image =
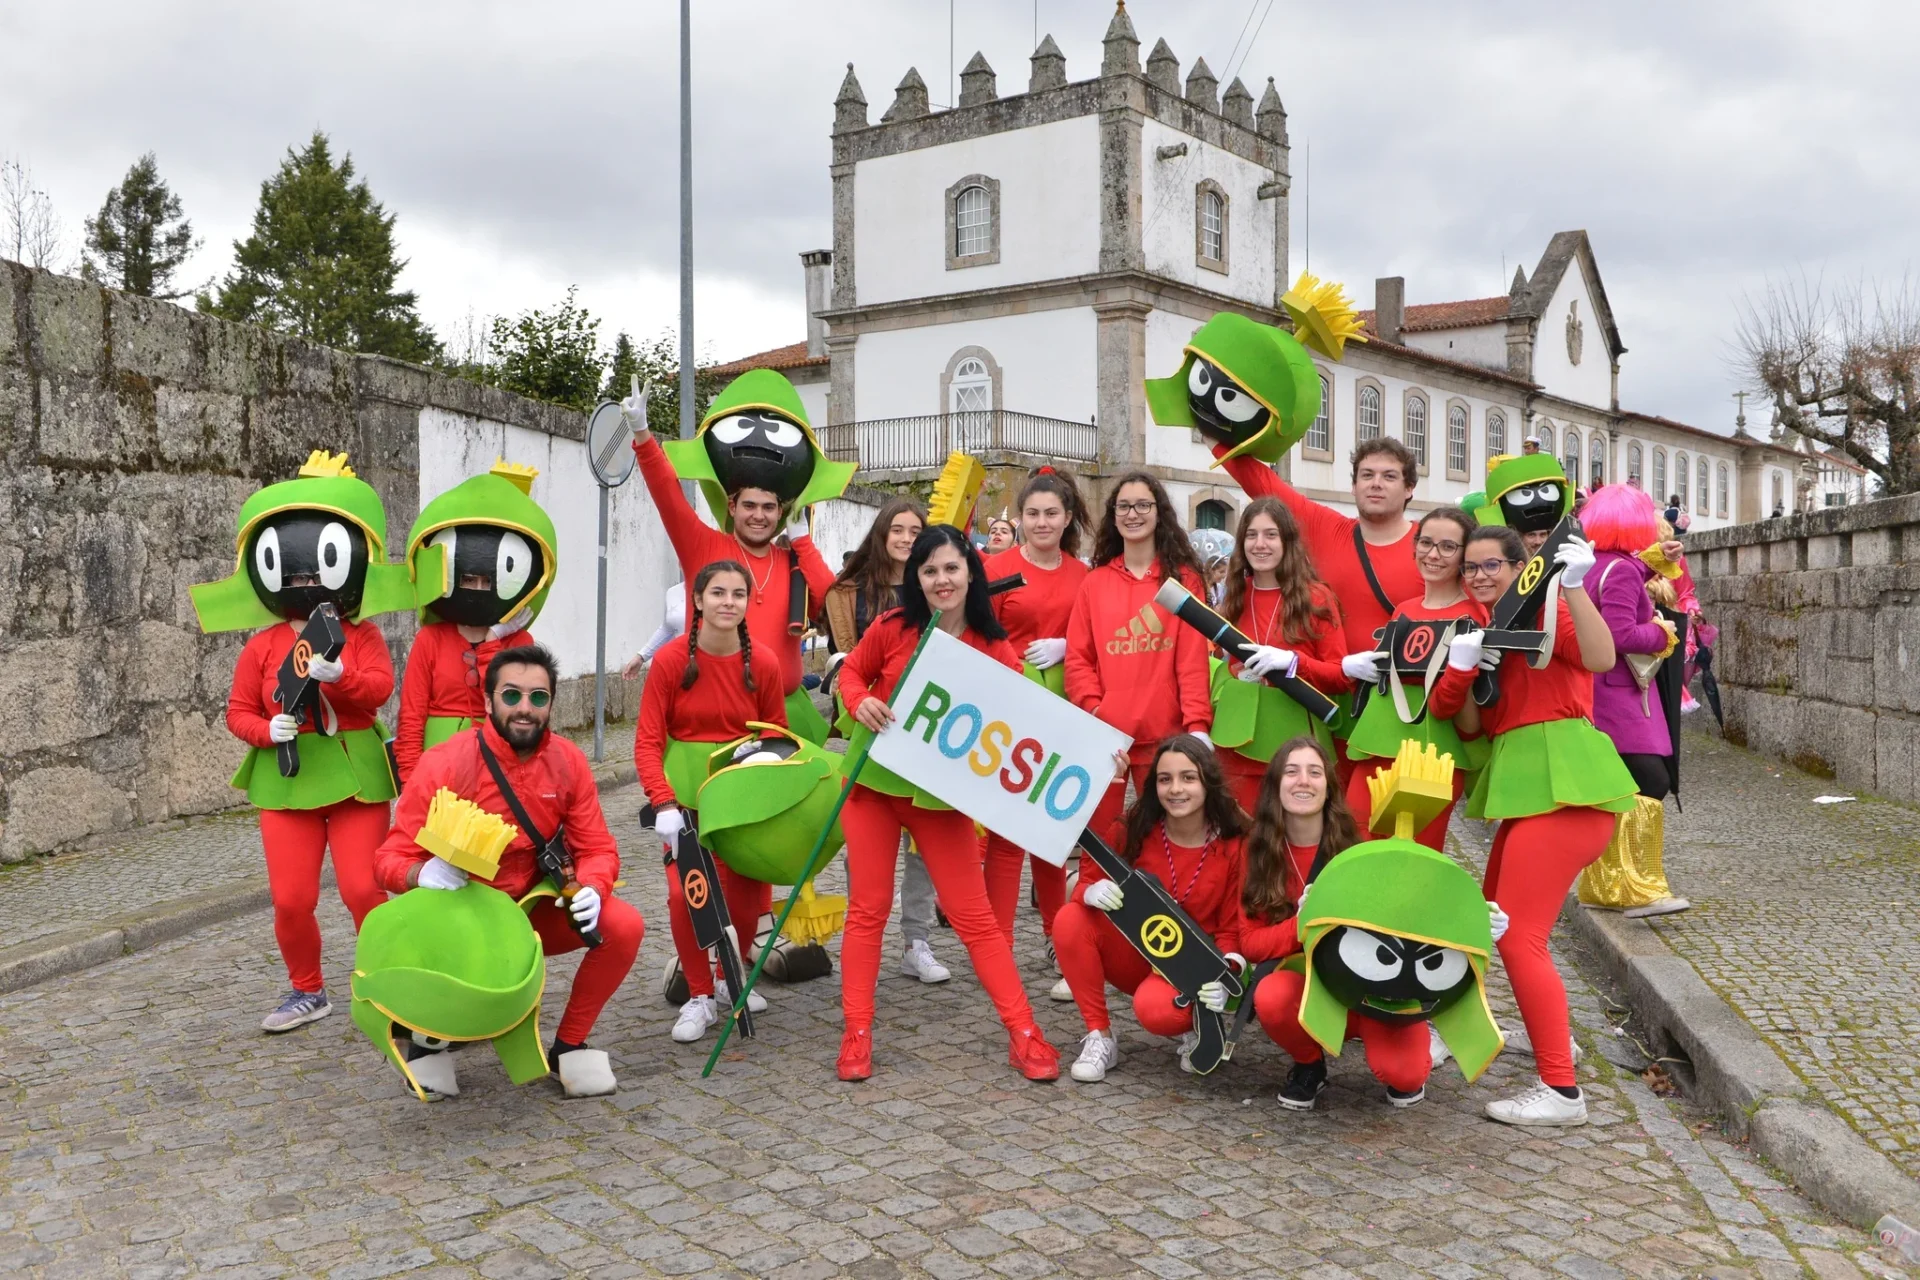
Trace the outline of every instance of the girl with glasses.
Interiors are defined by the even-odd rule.
[[[694,611],[685,644],[660,651],[645,682],[636,728],[634,754],[639,780],[656,811],[655,830],[665,846],[670,929],[689,993],[670,1034],[677,1043],[698,1041],[721,1016],[715,985],[716,963],[696,941],[678,872],[672,860],[674,842],[686,826],[714,748],[750,734],[749,721],[787,725],[779,657],[754,650],[746,623],[752,584],[746,567],[727,559],[704,566],[695,577],[692,592]],[[771,887],[740,875],[716,859],[720,886],[743,959],[750,963],[756,924],[771,905]],[[765,1000],[756,991],[749,996],[750,1012],[763,1010]]]

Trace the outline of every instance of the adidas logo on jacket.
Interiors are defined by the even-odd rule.
[[[1065,679],[1068,699],[1134,739],[1133,755],[1142,757],[1170,733],[1209,729],[1212,717],[1208,662],[1209,644],[1199,632],[1180,623],[1152,600],[1164,578],[1157,561],[1145,577],[1136,577],[1117,559],[1092,570],[1083,583],[1068,624]],[[1181,580],[1198,595],[1204,589],[1189,573]]]

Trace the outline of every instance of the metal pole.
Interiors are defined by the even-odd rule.
[[[695,402],[692,201],[690,0],[681,0],[680,11],[680,287],[679,378],[678,385],[680,438],[694,438],[696,421]]]
[[[597,584],[595,696],[593,757],[596,762],[602,761],[604,750],[606,645],[607,629],[607,582],[610,491],[604,484],[599,486],[599,506]]]

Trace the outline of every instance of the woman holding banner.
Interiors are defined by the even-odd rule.
[[[872,1022],[883,935],[893,899],[894,873],[902,828],[912,834],[949,922],[967,947],[977,973],[1010,1035],[1009,1062],[1031,1080],[1057,1079],[1058,1055],[1035,1024],[1006,935],[1001,931],[987,897],[978,840],[972,820],[870,759],[863,767],[840,816],[846,841],[849,902],[842,948],[843,1037],[836,1068],[841,1080],[863,1081],[872,1074]],[[991,608],[983,564],[963,533],[949,525],[932,525],[919,534],[905,567],[901,608],[878,617],[841,667],[841,693],[858,727],[850,741],[849,756],[862,751],[897,718],[888,703],[929,625],[936,625],[967,645],[1016,670],[1021,666]]]
[[[1119,852],[1135,869],[1158,880],[1241,971],[1247,966],[1239,951],[1241,889],[1245,879],[1243,843],[1248,821],[1228,789],[1218,757],[1204,740],[1193,734],[1176,734],[1159,743],[1148,756],[1148,783],[1127,813]],[[1176,991],[1105,915],[1125,904],[1122,891],[1091,858],[1083,858],[1081,876],[1073,897],[1056,915],[1055,938],[1061,966],[1088,1030],[1071,1075],[1080,1082],[1102,1081],[1120,1058],[1105,994],[1108,984],[1131,995],[1139,1024],[1151,1034],[1180,1038],[1177,1050],[1183,1069],[1195,1041],[1191,1010],[1175,1006]],[[1216,1011],[1225,1007],[1226,988],[1211,983],[1201,988],[1200,998]]]

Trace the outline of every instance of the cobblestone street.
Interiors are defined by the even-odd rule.
[[[613,1100],[568,1102],[544,1084],[513,1090],[486,1048],[462,1054],[463,1096],[431,1107],[416,1103],[344,1016],[350,933],[337,899],[322,903],[337,1016],[277,1040],[254,1029],[285,983],[264,912],[0,999],[0,1147],[8,1181],[0,1207],[0,1268],[50,1276],[435,1275],[1086,1276],[1841,1276],[1905,1274],[1848,1229],[1784,1188],[1688,1110],[1612,1069],[1596,1051],[1610,1024],[1591,989],[1570,973],[1596,1124],[1564,1133],[1523,1134],[1480,1119],[1481,1104],[1525,1080],[1527,1060],[1506,1058],[1472,1088],[1448,1065],[1419,1109],[1393,1112],[1355,1054],[1343,1058],[1316,1114],[1284,1114],[1273,1101],[1286,1059],[1257,1036],[1213,1078],[1182,1076],[1169,1049],[1119,1019],[1126,1058],[1105,1085],[1026,1085],[1005,1066],[1004,1040],[950,933],[935,939],[957,976],[942,988],[883,978],[874,1081],[850,1088],[831,1079],[838,1028],[836,979],[770,990],[758,1039],[732,1047],[710,1081],[698,1077],[707,1046],[674,1046],[656,978],[668,951],[655,857],[629,848],[628,881],[651,926],[640,968],[607,1011],[594,1042],[612,1052],[625,1088]],[[1021,956],[1049,1036],[1070,1054],[1078,1025],[1068,1008],[1047,1003],[1038,931],[1022,917]],[[631,788],[607,796],[616,826],[632,830]],[[574,966],[566,959],[551,968],[548,1022]],[[1514,1023],[1504,986],[1495,1008]]]

